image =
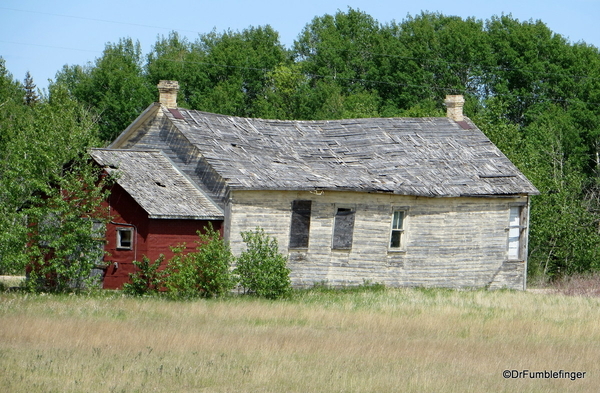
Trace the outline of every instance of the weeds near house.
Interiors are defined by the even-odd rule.
[[[572,296],[589,296],[600,297],[600,273],[579,274],[565,277],[553,283],[551,287],[552,291],[562,294]]]

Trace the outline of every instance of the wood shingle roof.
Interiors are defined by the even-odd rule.
[[[223,211],[209,198],[159,150],[130,150],[108,149],[92,149],[90,153],[95,162],[104,168],[110,174],[115,175],[116,181],[148,214],[149,218],[164,219],[223,219]]]
[[[492,142],[469,120],[457,122],[447,118],[376,118],[322,121],[283,121],[235,117],[179,108],[171,109],[161,106],[164,115],[225,182],[230,189],[263,190],[346,190],[437,197],[511,195],[538,194],[537,190]]]

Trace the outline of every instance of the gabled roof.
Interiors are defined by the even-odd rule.
[[[167,156],[158,150],[128,150],[106,149],[92,149],[90,153],[93,159],[109,173],[116,176],[116,182],[148,213],[149,218],[166,219],[223,219],[223,211],[199,189],[193,183],[190,179],[176,168]]]
[[[538,194],[537,190],[492,142],[469,119],[459,122],[446,118],[376,118],[324,121],[284,121],[234,117],[180,108],[171,110],[161,105],[160,110],[189,144],[194,146],[206,162],[225,182],[230,189],[259,190],[346,190],[436,197]],[[118,140],[129,139],[125,134]]]

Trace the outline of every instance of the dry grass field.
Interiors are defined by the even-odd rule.
[[[505,291],[461,291],[422,289],[390,289],[383,291],[349,291],[345,292],[309,291],[286,301],[267,301],[251,298],[178,302],[154,298],[142,299],[124,297],[115,292],[83,296],[28,295],[21,293],[0,293],[0,391],[16,393],[83,392],[573,392],[596,392],[600,383],[600,298]],[[551,371],[586,372],[578,378],[530,378],[535,372]],[[504,378],[503,370],[529,371],[520,378]]]

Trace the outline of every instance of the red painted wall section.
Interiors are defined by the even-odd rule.
[[[103,288],[110,289],[121,289],[124,283],[129,282],[129,274],[135,271],[134,260],[141,260],[145,255],[153,262],[163,253],[165,257],[162,269],[166,263],[173,255],[170,248],[186,242],[186,251],[194,251],[198,245],[194,242],[198,239],[197,230],[202,231],[210,222],[203,220],[184,220],[150,219],[147,214],[123,188],[116,184],[113,186],[108,202],[110,209],[111,222],[107,225],[105,250],[107,254],[104,259],[107,266],[104,277]],[[133,230],[133,238],[131,244],[131,249],[117,249],[118,235],[119,229],[128,230]],[[222,221],[211,221],[214,229],[222,232]]]

